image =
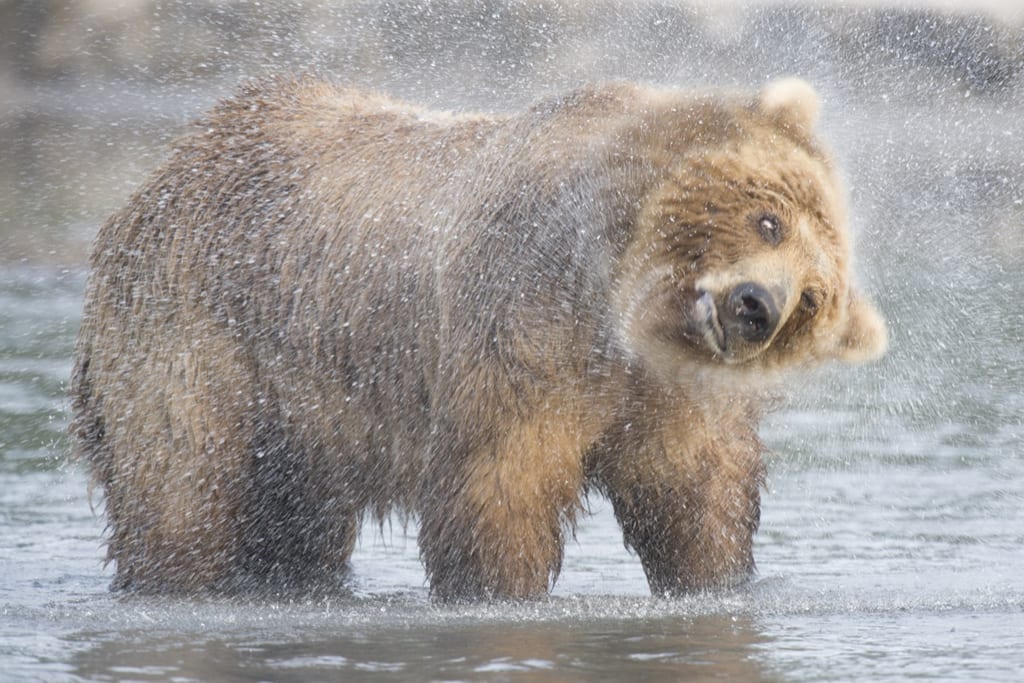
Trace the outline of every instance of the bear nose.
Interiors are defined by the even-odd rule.
[[[774,298],[765,288],[755,282],[745,282],[736,286],[727,298],[726,317],[732,320],[722,322],[746,341],[752,343],[763,342],[771,336],[779,322],[780,316]]]

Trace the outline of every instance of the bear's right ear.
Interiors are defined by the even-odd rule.
[[[820,100],[818,94],[810,84],[799,78],[784,78],[770,83],[761,90],[757,99],[758,109],[767,115],[780,118],[809,132],[817,122],[820,109]]]

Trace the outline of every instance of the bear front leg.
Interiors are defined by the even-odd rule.
[[[432,595],[444,601],[491,599],[527,599],[545,596],[560,570],[566,528],[572,526],[582,490],[582,450],[571,420],[557,414],[518,422],[500,439],[478,442],[477,448],[455,447],[443,435],[455,430],[441,430],[420,501],[421,525],[419,540]]]
[[[591,461],[591,481],[610,498],[627,544],[639,554],[653,594],[670,596],[734,586],[750,577],[754,569],[752,542],[759,523],[760,490],[764,477],[761,456],[762,447],[751,425],[728,420],[715,424],[692,413],[677,417],[672,422],[659,420],[642,428],[633,422]]]

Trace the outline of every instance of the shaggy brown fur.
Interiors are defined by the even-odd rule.
[[[433,594],[445,599],[544,595],[559,572],[563,546],[588,488],[606,493],[656,592],[670,594],[730,584],[751,572],[762,468],[756,428],[765,376],[827,358],[858,360],[881,354],[886,342],[881,318],[851,289],[842,194],[827,157],[811,137],[817,98],[802,82],[778,82],[754,98],[680,93],[625,84],[582,89],[511,116],[444,115],[309,78],[252,85],[219,106],[179,145],[170,161],[98,233],[73,375],[73,434],[105,495],[117,588],[178,592],[302,589],[334,581],[347,564],[362,516],[398,510],[419,516],[421,550]],[[742,282],[763,284],[778,323],[755,319],[765,306],[735,293]]]

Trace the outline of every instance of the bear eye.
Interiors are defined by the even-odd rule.
[[[820,307],[822,298],[820,293],[814,290],[809,289],[802,292],[800,300],[800,306],[802,310],[812,316],[817,312]]]
[[[777,246],[782,240],[782,228],[780,219],[775,214],[769,213],[761,214],[757,221],[757,228],[762,238],[767,242],[773,246]]]

